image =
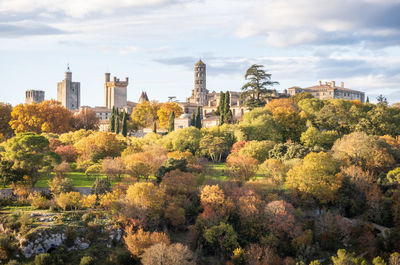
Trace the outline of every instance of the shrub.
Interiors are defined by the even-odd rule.
[[[9,236],[5,234],[1,234],[0,237],[0,264],[2,260],[6,260],[10,258],[15,249],[14,243],[12,237]]]
[[[62,146],[58,146],[55,150],[55,154],[56,152],[61,157],[63,161],[65,161],[69,163],[75,162],[78,156],[78,153],[75,147],[71,145],[65,145],[67,146],[60,145]]]
[[[103,194],[107,192],[111,191],[111,183],[106,179],[100,178],[96,178],[96,179],[91,188],[91,193],[96,195]]]
[[[81,196],[79,192],[69,192],[67,193],[60,193],[56,198],[56,202],[58,206],[64,210],[69,209],[78,209],[81,205]]]
[[[80,265],[94,265],[95,263],[94,258],[90,256],[84,256],[81,258]]]
[[[42,253],[44,254],[39,254],[35,256],[34,263],[34,265],[53,265],[53,261],[51,255],[48,253]]]
[[[45,209],[49,208],[50,204],[50,202],[43,194],[36,192],[32,193],[28,196],[28,201],[30,202],[31,206],[35,208],[36,209]]]
[[[65,193],[73,191],[74,189],[71,179],[67,178],[56,177],[52,179],[52,180],[48,182],[50,191],[52,194],[56,196],[60,194],[61,193]]]
[[[96,206],[97,198],[96,194],[88,194],[90,195],[86,195],[82,196],[82,206],[86,208],[94,208]]]

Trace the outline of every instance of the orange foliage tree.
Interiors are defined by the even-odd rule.
[[[72,113],[58,102],[54,100],[44,101],[39,104],[34,103],[30,104],[20,104],[14,107],[11,113],[10,127],[17,133],[24,132],[31,132],[40,133],[44,132],[49,133],[63,133],[72,130],[71,124],[72,118]]]

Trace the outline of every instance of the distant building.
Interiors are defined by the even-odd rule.
[[[190,103],[194,103],[202,106],[207,105],[207,97],[208,91],[206,88],[206,65],[201,61],[203,60],[199,60],[195,65],[194,78],[194,88],[192,92],[191,98],[190,96],[187,101]]]
[[[112,109],[114,107],[121,109],[127,107],[127,87],[129,83],[128,78],[127,76],[124,81],[122,81],[116,77],[115,76],[111,82],[110,77],[110,73],[105,73],[104,96],[104,104],[108,109]]]
[[[149,101],[149,99],[146,92],[142,92],[140,97],[138,103],[142,103],[148,101]]]
[[[79,109],[80,105],[80,82],[72,82],[72,73],[68,65],[67,70],[65,73],[65,79],[57,84],[57,99],[62,105],[63,106],[70,110],[75,110]]]
[[[295,87],[288,88],[290,96],[292,96],[302,92],[307,92],[311,94],[316,98],[321,99],[339,99],[354,100],[358,100],[364,103],[365,99],[365,93],[360,91],[350,89],[344,87],[344,82],[341,82],[341,86],[336,86],[335,81],[328,82],[322,83],[320,80],[318,84],[319,85],[305,88]]]
[[[25,102],[28,104],[35,103],[40,103],[44,101],[45,97],[45,92],[40,90],[27,90],[26,93],[26,98]]]

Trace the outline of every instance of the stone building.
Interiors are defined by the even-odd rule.
[[[111,82],[110,77],[110,73],[105,73],[104,96],[104,104],[108,109],[112,109],[114,107],[121,109],[125,108],[128,104],[127,103],[127,87],[129,82],[127,77],[126,76],[125,81],[122,81],[116,77],[115,76]]]
[[[195,65],[194,78],[194,88],[192,91],[192,95],[187,99],[188,103],[192,103],[197,104],[201,106],[207,105],[207,97],[208,91],[206,88],[206,65],[201,61],[203,60],[199,60]]]
[[[26,101],[25,99],[26,104],[36,103],[40,103],[44,101],[45,97],[45,92],[40,90],[27,90],[26,93]]]
[[[146,92],[142,91],[141,95],[139,99],[138,103],[142,103],[148,101],[149,101],[149,99]]]
[[[299,93],[303,92],[307,92],[311,94],[316,98],[321,99],[339,99],[354,100],[358,100],[364,103],[365,99],[365,93],[360,91],[350,89],[344,87],[344,82],[341,82],[341,86],[336,86],[335,81],[328,82],[322,83],[320,80],[318,84],[319,85],[305,88],[295,87],[289,88],[289,95],[292,96]]]
[[[80,105],[80,82],[72,82],[72,73],[68,65],[67,70],[65,73],[65,79],[57,84],[57,99],[62,105],[63,106],[70,110],[75,110],[79,109]]]

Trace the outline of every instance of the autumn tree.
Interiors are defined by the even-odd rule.
[[[158,243],[146,249],[142,257],[141,261],[143,265],[157,265],[161,264],[166,265],[174,265],[178,264],[183,265],[195,265],[194,256],[188,247],[179,243],[168,245],[164,243]]]
[[[57,161],[58,156],[51,152],[49,148],[49,141],[45,137],[31,133],[21,133],[5,142],[4,150],[1,154],[2,160],[12,163],[12,169],[24,172],[33,188],[40,174],[40,170],[51,165],[53,161]]]
[[[177,117],[184,113],[183,112],[182,108],[175,102],[167,102],[162,104],[157,112],[157,114],[159,122],[159,126],[162,128],[168,128],[169,118],[172,113]]]
[[[147,232],[142,229],[134,230],[132,226],[126,228],[126,236],[124,236],[125,245],[131,254],[137,258],[142,257],[143,253],[150,247],[157,244],[162,243],[169,245],[170,241],[167,235],[161,232]]]
[[[56,153],[61,157],[63,161],[65,161],[69,163],[75,162],[78,156],[78,154],[77,150],[74,146],[70,145],[60,145],[55,149],[55,153]]]
[[[6,103],[0,102],[0,135],[1,133],[4,137],[8,138],[12,136],[13,132],[12,128],[10,126],[11,117],[12,107],[11,105]]]
[[[163,138],[164,146],[170,151],[184,151],[188,150],[194,154],[199,150],[200,141],[202,136],[200,130],[194,127],[190,127],[186,128],[178,129],[170,133]]]
[[[326,149],[330,149],[334,143],[339,137],[338,133],[335,131],[320,131],[320,130],[316,128],[311,126],[306,131],[301,134],[301,138],[300,139],[303,144],[308,147],[312,148],[316,146],[321,147]]]
[[[148,210],[156,215],[160,215],[163,211],[165,202],[165,191],[151,183],[138,182],[133,185],[129,186],[129,187],[126,193],[126,198],[129,203],[134,206],[140,209]]]
[[[84,109],[80,111],[73,116],[72,123],[73,123],[72,127],[77,130],[83,129],[88,130],[98,130],[99,126],[100,120],[94,111],[90,109],[84,108]]]
[[[243,183],[249,180],[250,179],[255,177],[258,169],[258,161],[254,158],[249,156],[243,155],[229,155],[226,161],[227,161],[226,166],[227,164],[228,175],[234,179],[238,180],[239,182]]]
[[[209,157],[212,161],[217,162],[221,161],[223,154],[227,153],[229,150],[229,146],[223,137],[214,136],[210,134],[206,134],[201,140],[200,142],[200,146],[199,146],[203,154]]]
[[[102,166],[102,171],[107,177],[112,178],[117,177],[118,180],[121,180],[121,175],[125,173],[125,165],[123,159],[119,157],[114,157],[116,158],[107,158],[103,159]]]
[[[333,152],[333,156],[337,159],[341,160],[348,164],[353,164],[359,166],[364,170],[368,170],[376,174],[380,172],[385,172],[394,167],[396,161],[393,155],[393,152],[391,148],[384,140],[374,136],[369,136],[362,132],[355,132],[348,135],[346,135],[336,142],[332,148]]]
[[[206,246],[210,250],[215,253],[221,253],[228,257],[239,245],[238,242],[238,238],[236,233],[231,225],[226,223],[221,222],[219,225],[213,226],[210,228],[205,230],[203,236],[206,242]]]
[[[250,141],[246,142],[244,146],[239,150],[238,154],[251,157],[258,160],[259,164],[265,161],[265,159],[267,159],[269,155],[269,151],[273,149],[276,143],[272,141],[266,140],[264,141]]]
[[[246,72],[245,79],[249,81],[241,88],[243,92],[242,96],[246,101],[246,105],[251,108],[257,107],[261,106],[265,104],[265,98],[267,98],[276,90],[269,89],[267,88],[275,85],[280,83],[271,80],[271,74],[266,73],[265,70],[261,69],[265,66],[261,65],[253,64]]]
[[[334,201],[338,190],[341,186],[341,177],[337,174],[339,171],[339,166],[335,159],[330,154],[321,152],[319,153],[311,153],[307,155],[301,163],[291,168],[287,174],[286,185],[288,188],[298,192],[305,198],[314,198],[324,204]]]
[[[58,102],[54,100],[44,101],[39,104],[35,103],[29,104],[20,104],[14,107],[11,113],[11,119],[10,123],[11,127],[16,133],[23,132],[33,132],[40,133],[44,132],[63,133],[71,130],[72,117],[72,113]]]
[[[160,104],[156,101],[144,101],[144,102],[137,104],[135,108],[133,110],[131,116],[132,122],[136,124],[138,128],[143,128],[150,127],[152,126],[154,122],[158,120],[158,116],[157,114],[160,109]]]
[[[72,191],[70,192],[64,193],[60,193],[56,198],[55,200],[58,206],[64,210],[71,209],[76,210],[80,207],[81,203],[81,196],[79,192]]]

